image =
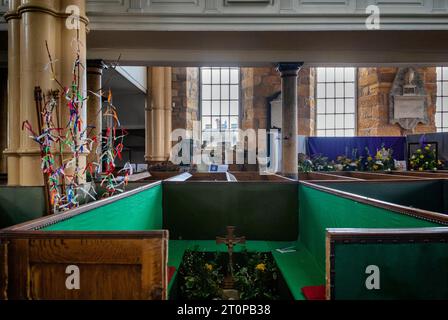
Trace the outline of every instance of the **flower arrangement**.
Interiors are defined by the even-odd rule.
[[[302,172],[323,171],[331,171],[335,170],[333,162],[330,162],[328,158],[321,155],[313,155],[311,159],[307,155],[303,154],[299,154],[298,167],[298,172]]]
[[[410,167],[409,169],[413,171],[415,170],[419,171],[432,170],[442,169],[444,165],[442,161],[438,160],[437,159],[436,151],[434,147],[430,144],[426,144],[423,142],[419,148],[411,155],[409,163]]]
[[[360,170],[360,163],[359,159],[353,159],[348,157],[344,155],[345,156],[338,156],[336,160],[336,164],[335,166],[336,170],[341,171],[356,171]]]
[[[361,157],[360,160],[363,171],[387,171],[396,170],[395,161],[393,158],[393,149],[391,148],[386,149],[383,145],[377,152],[374,157],[372,157],[368,148],[366,148],[367,156],[365,157]]]

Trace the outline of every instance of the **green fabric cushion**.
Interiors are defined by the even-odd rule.
[[[162,227],[162,188],[160,184],[130,196],[97,208],[74,217],[60,222],[42,229],[46,231],[129,231],[160,230]]]

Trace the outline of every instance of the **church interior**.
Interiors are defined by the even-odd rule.
[[[298,0],[0,0],[0,300],[437,300],[448,300],[448,1]]]

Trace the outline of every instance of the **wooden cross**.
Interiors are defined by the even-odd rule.
[[[235,237],[234,232],[236,227],[232,226],[227,226],[227,233],[226,237],[216,237],[216,243],[218,244],[222,244],[222,243],[226,244],[228,248],[229,260],[230,272],[232,276],[233,274],[233,247],[237,244],[243,244],[246,242],[245,237]]]

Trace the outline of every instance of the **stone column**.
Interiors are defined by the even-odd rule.
[[[79,38],[81,43],[80,50],[81,63],[85,66],[85,38],[87,19],[85,15],[85,0],[24,0],[20,1],[10,1],[10,11],[4,16],[9,24],[9,78],[10,86],[9,90],[10,102],[8,121],[8,141],[9,184],[17,184],[25,186],[36,186],[43,185],[43,177],[40,169],[41,163],[39,146],[29,137],[29,133],[20,129],[23,121],[28,120],[36,132],[37,128],[37,115],[34,97],[34,88],[39,85],[45,93],[52,89],[60,89],[52,77],[47,67],[49,60],[45,43],[47,41],[49,50],[54,61],[56,76],[64,86],[70,86],[76,46],[73,41],[76,37],[77,31],[68,29],[66,23],[68,16],[65,9],[70,5],[74,5],[79,11],[80,21]],[[61,123],[66,123],[68,118],[68,109],[62,102],[61,109]],[[85,70],[81,70],[81,86],[85,91]],[[85,126],[85,116],[83,122]]]
[[[87,63],[87,84],[88,96],[89,98],[87,104],[87,125],[92,127],[90,136],[97,136],[97,142],[92,144],[92,149],[87,159],[88,164],[93,162],[99,163],[100,159],[100,154],[97,153],[98,146],[101,146],[102,136],[102,99],[99,95],[101,94],[100,90],[102,86],[102,75],[105,64],[102,60],[89,60]],[[98,94],[98,95],[91,94],[92,92]]]
[[[148,87],[145,123],[146,131],[146,151],[145,160],[150,163],[166,161],[168,157],[169,148],[167,140],[170,140],[171,126],[171,67],[153,67],[148,69]]]
[[[0,174],[7,174],[7,170],[6,155],[3,154],[3,152],[7,147],[7,69],[0,65]]]
[[[298,106],[297,91],[297,75],[303,63],[279,63],[277,69],[281,75],[282,81],[282,152],[282,174],[287,177],[294,179],[298,179],[298,162],[297,139],[297,110]]]
[[[172,67],[165,67],[164,91],[165,97],[164,105],[165,107],[165,115],[164,113],[165,121],[164,127],[165,133],[165,159],[169,159],[171,151],[172,145],[171,137],[172,127]]]
[[[7,138],[7,148],[4,152],[7,158],[8,181],[8,185],[19,185],[20,180],[19,163],[19,156],[17,152],[20,144],[21,127],[20,118],[20,22],[20,16],[16,13],[21,1],[17,0],[10,0],[8,14],[4,16],[8,23],[8,95]]]

